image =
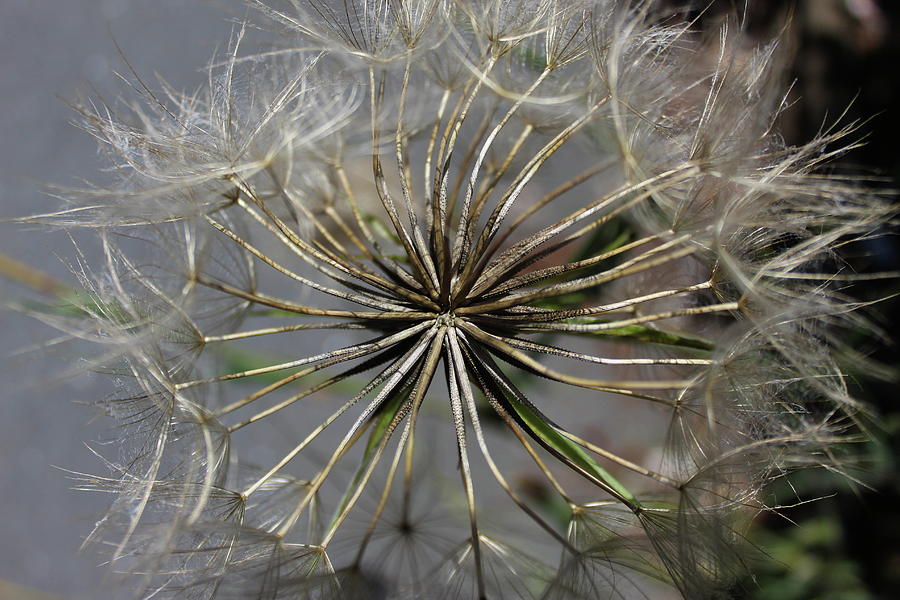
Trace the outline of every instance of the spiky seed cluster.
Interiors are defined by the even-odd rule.
[[[737,527],[742,509],[766,509],[761,486],[795,467],[835,463],[830,446],[843,440],[856,408],[833,361],[830,332],[854,307],[831,287],[834,247],[872,234],[887,216],[885,203],[848,182],[815,174],[846,130],[828,134],[800,148],[785,148],[772,128],[783,104],[776,44],[751,50],[725,26],[718,40],[702,44],[686,22],[662,18],[651,2],[587,1],[366,0],[253,2],[264,32],[279,34],[270,51],[241,56],[246,27],[235,32],[228,55],[210,68],[209,86],[192,95],[137,84],[147,102],[125,114],[81,108],[85,126],[111,154],[120,179],[83,193],[84,204],[30,221],[98,229],[107,261],[98,278],[79,266],[87,291],[80,318],[42,316],[61,328],[105,346],[97,365],[118,361],[131,391],[106,405],[129,432],[122,457],[109,461],[111,477],[83,477],[82,487],[117,492],[114,509],[92,535],[114,542],[114,564],[142,575],[146,592],[196,598],[622,598],[662,580],[692,599],[724,596],[740,572]]]

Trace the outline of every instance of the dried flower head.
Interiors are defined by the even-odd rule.
[[[850,129],[831,131],[801,147],[785,147],[773,126],[785,103],[778,43],[750,49],[731,23],[714,40],[699,40],[690,23],[655,9],[656,2],[605,0],[286,0],[249,2],[259,9],[255,32],[270,47],[245,54],[248,25],[237,27],[226,54],[210,66],[208,86],[192,94],[136,83],[142,102],[110,107],[78,103],[84,126],[109,153],[117,180],[82,192],[71,208],[30,221],[97,229],[107,261],[97,273],[78,267],[87,291],[78,316],[53,316],[55,326],[102,345],[96,364],[115,369],[124,392],[103,404],[126,430],[121,456],[108,459],[109,477],[83,476],[81,488],[116,492],[114,507],[91,537],[113,543],[113,565],[140,575],[146,597],[227,598],[627,598],[666,581],[688,599],[725,597],[744,567],[739,550],[743,514],[766,509],[763,485],[799,466],[841,467],[832,446],[851,438],[857,406],[833,357],[838,329],[859,317],[836,283],[845,278],[833,253],[841,245],[875,234],[890,210],[884,200],[853,183],[818,171]]]

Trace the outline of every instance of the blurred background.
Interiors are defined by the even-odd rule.
[[[198,0],[0,0],[0,159],[0,219],[54,209],[60,203],[41,192],[44,184],[76,185],[79,177],[94,178],[103,164],[93,139],[67,122],[75,115],[63,102],[78,92],[114,99],[124,85],[115,72],[128,73],[115,43],[148,81],[157,69],[177,88],[193,89],[205,81],[204,66],[230,32],[229,13]],[[97,552],[77,552],[81,543],[101,515],[111,498],[71,490],[65,469],[94,473],[105,470],[84,442],[103,439],[109,422],[96,422],[93,409],[82,404],[110,391],[100,382],[84,376],[56,386],[34,386],[34,382],[47,381],[72,360],[34,359],[44,353],[12,354],[53,337],[51,329],[5,311],[0,311],[0,516],[0,600],[26,600],[44,598],[38,591],[69,600],[95,600],[115,597],[111,588],[98,589],[108,572]],[[72,257],[73,246],[67,236],[3,224],[1,245],[7,271],[22,263],[35,266],[63,282],[74,281],[61,257]],[[28,289],[0,276],[0,298],[13,299],[27,294]],[[95,249],[85,245],[88,261]]]
[[[80,177],[92,178],[103,165],[92,138],[68,124],[72,114],[63,101],[80,91],[113,99],[124,84],[115,73],[129,71],[115,44],[143,78],[152,81],[157,71],[177,88],[193,88],[205,82],[203,67],[231,30],[230,18],[241,15],[202,0],[0,0],[0,209],[0,220],[57,208],[58,200],[43,193],[43,184],[76,185]],[[52,338],[54,332],[16,314],[0,311],[0,600],[79,599],[115,598],[117,593],[103,583],[109,572],[95,552],[77,550],[110,499],[73,490],[64,469],[92,473],[104,470],[85,440],[101,450],[107,427],[85,403],[109,392],[99,378],[84,377],[51,386],[33,385],[54,378],[64,363],[23,350]],[[865,373],[852,373],[854,386],[880,413],[871,425],[880,442],[855,448],[863,469],[855,473],[876,492],[820,472],[805,473],[790,482],[804,498],[831,497],[784,511],[784,518],[766,515],[748,535],[772,560],[760,560],[756,580],[745,582],[738,597],[772,600],[886,600],[900,598],[900,416],[897,380],[878,380]],[[747,14],[748,33],[759,41],[779,32],[790,18],[784,41],[793,56],[793,106],[783,119],[782,130],[788,143],[801,143],[835,122],[866,121],[860,131],[867,144],[844,157],[833,169],[881,179],[886,188],[900,181],[898,70],[900,63],[900,3],[892,0],[755,0]],[[66,236],[2,224],[0,228],[0,298],[27,296],[29,290],[15,281],[29,264],[61,282],[73,281],[63,257],[72,257],[72,243]],[[885,236],[846,256],[859,271],[896,271],[900,254],[897,237]],[[722,0],[697,13],[698,28],[715,31],[726,9],[744,10],[743,0]],[[896,349],[860,340],[860,348],[887,366],[897,366]],[[900,317],[896,300],[875,306],[876,319],[892,333]],[[898,289],[894,282],[875,281],[854,288],[862,299]],[[39,278],[29,286],[54,285]],[[772,496],[792,496],[775,488]],[[88,263],[94,249],[85,245]]]

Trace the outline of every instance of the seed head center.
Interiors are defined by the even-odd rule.
[[[453,313],[448,311],[441,314],[436,317],[435,322],[438,326],[445,327],[452,327],[454,323],[455,317]]]

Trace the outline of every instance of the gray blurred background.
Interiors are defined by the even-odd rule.
[[[156,70],[179,88],[194,88],[205,80],[203,69],[216,47],[228,38],[230,14],[219,7],[193,0],[0,0],[0,220],[54,208],[59,202],[42,194],[42,184],[76,184],[79,177],[93,178],[101,164],[93,139],[66,122],[75,115],[57,96],[72,98],[78,90],[94,95],[91,86],[111,100],[123,85],[114,72],[128,72],[115,47],[114,38],[141,76],[151,81]],[[0,310],[0,600],[20,600],[45,597],[22,587],[69,599],[113,598],[114,591],[98,588],[107,572],[96,553],[77,551],[110,498],[69,489],[72,483],[61,468],[92,473],[103,472],[102,465],[84,444],[86,440],[101,439],[108,423],[94,422],[92,409],[76,403],[89,401],[109,391],[100,382],[85,378],[49,388],[33,385],[55,374],[65,364],[41,353],[11,356],[12,352],[48,339],[53,332],[31,321]],[[6,256],[39,268],[66,282],[73,279],[58,256],[72,256],[72,244],[64,235],[33,231],[0,223],[0,249]],[[28,293],[26,289],[0,277],[0,303]]]

